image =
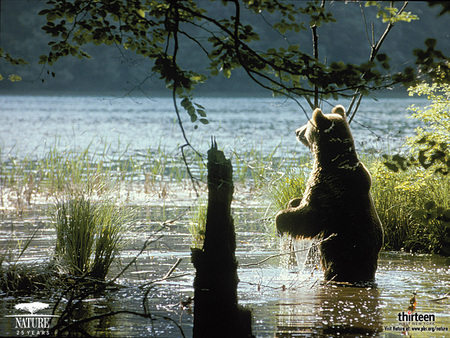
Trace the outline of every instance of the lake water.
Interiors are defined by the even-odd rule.
[[[144,152],[149,148],[156,148],[161,146],[170,151],[185,143],[178,125],[171,98],[124,98],[25,96],[0,96],[0,143],[4,154],[21,155],[39,154],[46,151],[49,146],[57,146],[62,149],[85,149],[89,144],[92,150],[103,151],[106,144],[121,151],[128,146],[130,152]],[[211,136],[215,136],[220,147],[227,151],[243,152],[252,148],[265,152],[271,152],[281,144],[283,149],[292,152],[306,153],[307,149],[296,141],[294,131],[308,120],[297,104],[282,99],[266,98],[199,98],[194,101],[205,107],[210,123],[195,130],[186,112],[180,107],[182,119],[189,139],[192,145],[202,153],[209,148]],[[405,136],[409,136],[417,125],[416,120],[404,118],[412,113],[406,109],[414,102],[418,106],[427,102],[419,99],[380,99],[376,101],[368,99],[363,101],[351,127],[358,149],[372,151],[395,151],[401,144]],[[323,112],[329,112],[332,107],[328,104],[323,104]],[[347,106],[349,102],[339,102]],[[307,110],[309,117],[311,112]]]
[[[257,337],[364,336],[398,337],[408,334],[414,337],[447,337],[450,329],[450,303],[448,297],[437,301],[450,291],[450,259],[434,255],[422,255],[399,252],[381,252],[375,287],[349,287],[323,282],[321,273],[314,264],[303,267],[284,265],[283,258],[277,257],[257,263],[279,253],[279,240],[268,234],[267,206],[253,200],[252,193],[238,186],[234,197],[233,210],[237,231],[237,258],[240,264],[238,293],[240,304],[252,308],[253,332]],[[187,337],[192,336],[193,308],[182,308],[179,303],[193,295],[194,269],[190,261],[191,238],[187,230],[189,215],[185,212],[195,199],[176,184],[167,187],[166,196],[146,194],[140,185],[126,188],[127,201],[143,209],[127,233],[127,248],[120,253],[122,266],[136,256],[146,239],[164,235],[145,250],[134,265],[117,282],[125,287],[90,297],[80,304],[79,314],[92,316],[110,311],[123,310],[142,312],[144,290],[138,286],[163,277],[179,257],[183,259],[171,279],[155,283],[147,298],[154,321],[131,315],[118,315],[83,327],[88,333],[101,336],[181,337],[179,325]],[[175,117],[171,100],[164,98],[147,99],[79,97],[0,96],[0,138],[2,159],[13,157],[39,156],[55,146],[62,150],[84,149],[89,146],[92,151],[102,152],[106,146],[131,155],[146,153],[147,149],[162,147],[177,154],[177,147],[184,144]],[[226,153],[243,153],[252,149],[268,154],[279,146],[280,157],[285,153],[305,154],[308,150],[295,140],[294,130],[307,120],[297,105],[280,99],[245,98],[198,98],[197,102],[206,108],[210,123],[195,130],[183,111],[183,121],[192,144],[203,153],[208,149],[212,134]],[[414,120],[405,118],[411,99],[382,99],[364,101],[351,127],[359,150],[375,153],[393,151],[399,147],[406,136],[411,135],[416,125]],[[56,236],[47,210],[53,201],[49,200],[32,206],[20,215],[8,212],[2,213],[0,220],[0,247],[4,250],[15,247],[37,229],[35,238],[19,262],[38,266],[52,255]],[[55,291],[22,296],[2,294],[0,301],[0,336],[25,336],[15,329],[15,322],[9,317],[19,314],[14,307],[19,303],[40,301],[53,306],[60,295]],[[403,320],[398,314],[406,313],[414,292],[418,293],[416,313],[435,315],[435,322]],[[178,219],[170,227],[158,232],[159,224],[169,219]],[[413,100],[416,105],[425,105],[425,100]],[[121,269],[116,266],[112,276]],[[52,310],[48,309],[41,314],[49,314]],[[62,298],[62,306],[68,301]]]
[[[293,266],[287,267],[279,257],[260,262],[279,253],[278,240],[258,231],[242,231],[244,220],[262,223],[263,209],[234,208],[234,212],[241,215],[237,219],[237,248],[236,255],[240,265],[238,271],[239,276],[238,295],[240,304],[252,309],[253,333],[256,337],[401,337],[407,334],[413,337],[450,337],[450,316],[450,299],[437,300],[446,294],[450,287],[450,259],[434,255],[423,255],[398,252],[381,252],[375,287],[352,287],[323,283],[323,273],[311,265],[301,268]],[[180,302],[192,297],[195,271],[190,260],[191,239],[186,229],[187,218],[182,218],[172,227],[157,234],[165,236],[148,247],[124,276],[117,281],[123,288],[90,296],[79,305],[78,319],[119,310],[143,312],[142,302],[145,292],[139,286],[161,278],[179,258],[183,260],[172,275],[179,278],[154,283],[147,298],[153,321],[133,315],[122,314],[83,326],[84,330],[98,336],[125,337],[181,337],[180,326],[186,337],[192,337],[193,314],[192,307],[182,308]],[[25,216],[22,220],[2,219],[0,239],[3,246],[5,236],[23,238],[40,225],[38,234],[21,262],[38,265],[51,255],[56,235],[45,217]],[[0,301],[0,336],[16,336],[15,323],[10,316],[19,314],[14,305],[21,303],[39,301],[53,306],[62,294],[56,292],[36,292],[32,295],[20,296],[3,295]],[[148,206],[147,212],[152,218],[142,217],[127,234],[128,246],[120,255],[123,266],[138,253],[146,238],[157,238],[154,230],[162,216],[155,216],[155,206]],[[406,313],[414,292],[418,293],[416,313],[436,315],[433,322],[399,320],[399,314]],[[180,213],[175,207],[164,211],[170,219]],[[67,298],[63,298],[60,305],[58,315],[67,303]],[[50,308],[39,313],[51,314]],[[112,276],[120,270],[116,267]]]

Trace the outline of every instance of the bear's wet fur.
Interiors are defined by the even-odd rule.
[[[343,105],[334,106],[331,114],[323,114],[319,108],[315,110],[311,119],[306,125],[296,130],[297,138],[312,150],[314,163],[303,196],[290,202],[287,208],[276,215],[276,225],[279,232],[287,233],[296,238],[309,238],[328,239],[320,242],[321,261],[326,280],[355,283],[374,281],[379,251],[383,244],[383,229],[370,193],[371,177],[368,171],[358,158]]]

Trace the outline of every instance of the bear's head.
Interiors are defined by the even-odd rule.
[[[296,134],[299,141],[300,141],[311,149],[312,153],[322,160],[332,160],[337,163],[342,162],[336,157],[346,157],[346,160],[354,156],[356,160],[356,155],[353,138],[349,126],[346,116],[345,109],[342,105],[337,105],[332,109],[331,114],[323,114],[319,108],[315,109],[311,118],[306,125],[296,130]]]

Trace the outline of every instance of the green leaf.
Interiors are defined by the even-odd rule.
[[[415,218],[421,220],[425,220],[427,217],[427,213],[423,210],[419,209],[414,211],[413,211],[411,215]]]
[[[222,72],[223,72],[223,73],[226,78],[230,78],[231,76],[231,70],[228,68],[224,68]]]
[[[192,106],[191,101],[190,102],[189,98],[185,97],[187,98],[184,98],[181,102],[182,107],[187,110],[188,110],[188,108]]]
[[[424,205],[425,209],[429,211],[435,207],[436,205],[435,201],[431,200],[427,202]]]
[[[18,75],[14,74],[10,74],[12,75],[9,75],[8,79],[12,82],[18,82],[22,81],[22,78]]]
[[[205,111],[201,109],[197,109],[197,112],[200,116],[205,117],[206,117],[206,112]]]

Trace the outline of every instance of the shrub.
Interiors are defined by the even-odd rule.
[[[434,221],[426,224],[416,217],[417,212],[427,203],[434,200],[442,204],[449,204],[447,193],[450,185],[446,178],[435,176],[432,172],[416,168],[412,168],[406,171],[393,172],[383,165],[382,160],[374,160],[369,166],[372,176],[373,184],[371,189],[374,202],[385,231],[385,250],[400,250],[429,252],[440,253],[439,239],[441,234]]]
[[[450,84],[428,84],[424,83],[409,89],[410,95],[427,95],[430,104],[422,109],[413,105],[409,108],[414,111],[412,117],[422,121],[423,125],[415,130],[415,134],[406,141],[410,149],[408,155],[384,156],[388,160],[384,163],[391,171],[396,172],[395,176],[402,181],[402,188],[417,191],[410,199],[413,205],[409,213],[411,220],[412,228],[407,223],[404,226],[409,235],[404,240],[405,248],[446,255],[450,255],[450,197],[449,193],[450,183],[450,125]],[[392,223],[387,226],[392,228]]]

